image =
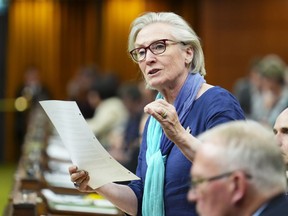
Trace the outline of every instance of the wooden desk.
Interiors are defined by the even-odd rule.
[[[116,208],[114,214],[89,212],[82,212],[78,210],[82,207],[75,205],[76,206],[71,205],[69,210],[62,210],[59,208],[54,208],[49,201],[43,195],[43,189],[49,189],[57,194],[76,195],[84,195],[75,189],[71,189],[56,187],[51,187],[44,179],[43,173],[48,170],[47,162],[49,158],[46,153],[47,141],[53,130],[51,123],[44,112],[41,107],[30,117],[33,117],[29,120],[28,131],[25,137],[25,142],[23,145],[22,154],[15,174],[14,185],[9,197],[8,198],[8,204],[3,215],[4,216],[50,216],[79,215],[84,216],[88,215],[101,216],[122,216],[125,214]]]
[[[69,195],[74,196],[85,195],[79,192],[75,189],[64,188],[56,187],[52,187],[47,184],[44,179],[41,175],[35,177],[27,176],[23,166],[24,162],[21,162],[18,167],[17,171],[16,171],[13,189],[9,197],[9,202],[3,215],[4,216],[49,216],[65,216],[69,215],[71,216],[75,215],[88,216],[94,215],[95,216],[122,216],[125,214],[116,208],[114,209],[115,213],[97,213],[95,207],[95,212],[92,212],[93,208],[88,209],[88,211],[84,211],[83,206],[75,206],[71,205],[67,210],[57,208],[53,208],[49,205],[49,201],[45,198],[41,192],[44,189],[48,189],[52,191],[57,194],[62,195],[68,196]],[[83,211],[80,210],[83,209]]]

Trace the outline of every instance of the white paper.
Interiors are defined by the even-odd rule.
[[[103,147],[95,136],[82,115],[75,101],[46,100],[48,101],[40,101],[40,103],[50,119],[60,136],[70,155],[73,164],[77,165],[79,169],[88,171],[90,177],[89,186],[95,189],[107,183],[113,182],[135,180],[140,178],[138,177],[124,167],[111,156]]]
[[[48,172],[44,172],[43,175],[46,182],[51,186],[55,187],[68,188],[72,189],[75,188],[74,184],[71,182],[69,172],[68,174],[68,169],[67,167],[66,173],[61,173],[51,172],[53,173]]]

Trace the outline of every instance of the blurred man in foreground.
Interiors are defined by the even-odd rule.
[[[281,156],[281,152],[277,145],[277,142],[273,133],[258,123],[251,121],[234,121],[220,125],[200,135],[199,138],[202,142],[197,151],[193,167],[191,171],[192,180],[191,181],[191,188],[188,194],[189,201],[197,203],[197,211],[202,216],[288,216],[288,201],[284,194],[286,189],[285,166]]]

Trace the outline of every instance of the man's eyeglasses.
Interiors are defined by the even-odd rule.
[[[163,39],[155,41],[148,46],[146,47],[142,47],[136,48],[130,51],[130,54],[135,62],[139,62],[144,60],[146,58],[146,54],[148,49],[155,55],[158,55],[163,53],[166,51],[167,41],[172,42],[171,45],[174,44],[181,43],[185,44],[183,42],[179,42],[168,39]]]
[[[206,182],[210,182],[221,179],[227,177],[231,176],[235,171],[231,171],[233,172],[228,172],[215,176],[208,178],[202,178],[196,179],[192,179],[190,183],[190,188],[191,190],[195,190],[197,187],[199,185]],[[245,173],[246,178],[250,179],[251,178],[253,177],[249,174]]]

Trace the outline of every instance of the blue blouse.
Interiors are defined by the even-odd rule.
[[[210,128],[225,122],[236,120],[245,119],[244,114],[238,102],[232,94],[223,88],[217,87],[213,87],[208,90],[192,104],[191,110],[187,117],[182,124],[184,128],[190,127],[192,136],[196,136]],[[185,216],[189,215],[193,216],[197,215],[194,203],[188,202],[187,197],[189,186],[191,163],[182,153],[176,145],[170,141],[168,145],[163,146],[161,141],[161,150],[163,155],[167,155],[166,168],[164,187],[164,194],[165,216]],[[138,164],[136,174],[142,179],[133,181],[129,185],[136,195],[138,200],[138,215],[140,216],[142,211],[142,199],[144,188],[145,176],[147,168],[146,158],[147,142],[146,144],[147,125],[148,119],[143,133],[143,137],[138,160]],[[163,132],[162,140],[167,139]]]

